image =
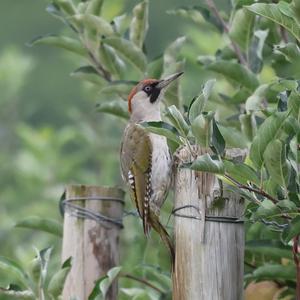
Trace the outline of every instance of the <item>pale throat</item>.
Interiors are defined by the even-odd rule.
[[[160,121],[162,120],[161,115],[159,102],[154,105],[150,105],[146,107],[135,107],[132,112],[130,117],[130,121],[133,123],[137,123],[155,121]]]

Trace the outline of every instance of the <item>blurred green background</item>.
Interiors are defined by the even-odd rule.
[[[65,185],[72,183],[107,185],[122,185],[118,163],[120,138],[125,123],[114,117],[96,113],[95,104],[102,99],[98,92],[69,75],[75,69],[81,65],[78,57],[55,48],[45,46],[29,47],[25,44],[38,35],[49,33],[59,33],[65,30],[64,25],[48,14],[45,9],[48,1],[25,0],[1,0],[0,7],[0,156],[0,255],[13,258],[25,266],[35,255],[33,247],[41,249],[54,244],[53,269],[58,266],[60,258],[60,240],[49,234],[14,227],[15,223],[29,216],[52,217],[62,222],[58,207],[59,199]],[[190,87],[185,89],[187,102],[199,91],[204,80],[200,70],[192,64],[197,54],[214,53],[218,46],[219,38],[199,27],[199,32],[185,20],[166,14],[167,10],[182,5],[195,5],[198,1],[167,0],[163,1],[153,0],[150,4],[150,28],[147,36],[146,45],[148,56],[153,58],[161,54],[165,47],[179,36],[200,34],[196,51],[193,50],[193,43],[188,39],[186,55],[187,59],[186,77],[182,81]],[[126,260],[125,264],[131,265],[144,259],[155,262],[161,256],[147,254],[146,243],[141,231],[133,229],[138,221],[134,218],[129,218],[124,221],[126,226],[123,232],[124,249],[128,249],[125,244],[134,245],[130,249],[134,261]],[[138,1],[108,0],[104,6],[104,14],[108,20],[123,12],[130,12]],[[8,285],[11,277],[1,270],[0,277],[0,286]],[[151,238],[149,243],[158,243],[157,238]],[[123,250],[124,257],[130,255]],[[130,202],[127,209],[132,209]],[[141,78],[130,78],[136,80]]]
[[[59,199],[66,185],[73,183],[96,185],[123,186],[119,169],[119,152],[121,135],[125,125],[124,119],[96,112],[96,104],[104,100],[114,100],[103,94],[93,86],[69,75],[85,63],[76,55],[61,49],[40,45],[30,47],[25,45],[37,36],[50,33],[70,35],[63,23],[46,12],[46,6],[51,1],[41,0],[0,0],[0,7],[0,198],[0,256],[13,258],[26,268],[35,255],[34,247],[40,250],[53,245],[50,273],[58,269],[60,264],[61,240],[51,234],[15,227],[16,223],[29,216],[38,216],[42,218],[52,218],[62,223],[62,218],[59,211]],[[150,0],[149,30],[147,36],[145,46],[149,61],[160,56],[168,45],[181,35],[187,38],[180,55],[185,61],[185,75],[181,78],[183,100],[187,105],[200,91],[205,80],[218,77],[196,63],[197,56],[213,55],[228,44],[228,38],[221,35],[213,26],[206,22],[193,23],[187,19],[168,14],[167,11],[178,7],[204,4],[204,0]],[[169,271],[169,256],[155,232],[148,240],[144,237],[140,220],[132,215],[123,219],[125,227],[121,234],[121,262],[126,272],[145,275],[142,264],[159,266],[164,273]],[[121,14],[126,13],[130,14],[133,8],[139,1],[135,0],[105,0],[102,15],[109,21]],[[209,110],[218,111],[218,117],[222,120],[232,116],[233,111],[226,101],[216,101],[208,104]],[[266,63],[259,77],[261,83],[269,82],[276,77],[271,61],[266,54]],[[235,94],[235,88],[220,76],[216,85],[218,90],[227,95]],[[5,287],[14,280],[14,276],[0,269],[0,287]],[[172,208],[172,194],[164,207],[162,217],[165,225]],[[229,10],[230,0],[223,1],[217,0],[215,5],[225,10]],[[289,73],[290,68],[298,68],[292,65],[281,70],[283,76]],[[134,209],[130,201],[126,197],[126,210],[130,211]],[[128,280],[125,287],[134,287],[140,285]],[[143,78],[134,78],[131,71],[126,79],[136,81]],[[171,217],[168,225],[173,225]],[[9,298],[0,296],[4,300]]]
[[[39,45],[31,47],[25,45],[36,37],[50,33],[73,36],[60,21],[47,13],[45,8],[50,1],[42,0],[0,0],[0,200],[0,256],[13,258],[26,268],[35,255],[34,248],[43,249],[53,245],[53,250],[50,268],[52,272],[58,269],[60,264],[61,240],[52,234],[14,227],[19,221],[30,216],[55,219],[62,224],[62,218],[59,211],[59,200],[65,185],[73,183],[96,185],[123,186],[119,169],[119,152],[121,135],[125,125],[124,119],[96,112],[96,104],[102,101],[116,100],[111,96],[100,92],[99,88],[69,75],[84,63],[81,58],[65,50]],[[248,147],[250,140],[233,137],[231,129],[241,130],[238,116],[244,112],[244,100],[248,97],[250,92],[238,94],[242,89],[239,82],[234,84],[215,73],[208,70],[196,63],[198,57],[218,56],[223,55],[224,60],[232,58],[228,37],[217,31],[210,23],[202,21],[192,23],[191,20],[168,14],[167,11],[178,7],[204,4],[205,0],[149,0],[150,6],[149,21],[150,25],[145,44],[145,51],[149,61],[162,55],[167,46],[180,36],[187,38],[178,58],[185,60],[185,75],[181,78],[183,101],[187,105],[202,89],[202,84],[208,79],[217,77],[216,90],[231,99],[232,103],[223,99],[220,95],[206,105],[208,110],[216,111],[217,119],[224,126],[232,126],[228,131],[231,138],[231,147]],[[164,273],[169,271],[169,256],[155,233],[148,240],[144,237],[140,220],[132,215],[123,219],[125,227],[121,234],[121,261],[125,272],[132,272],[144,277],[145,272],[141,264],[159,266]],[[292,74],[299,78],[299,64],[287,63],[282,56],[272,53],[273,44],[281,42],[277,28],[271,31],[263,49],[264,63],[262,71],[257,74],[260,84],[276,81],[278,77],[288,77]],[[140,1],[126,0],[105,0],[102,15],[109,21],[121,14],[126,13],[130,14],[133,8]],[[259,223],[247,224],[249,228],[246,239],[275,239],[279,237]],[[217,7],[231,14],[230,2],[244,4],[254,2],[249,0],[215,0]],[[4,287],[15,280],[13,275],[0,269],[0,287]],[[162,215],[165,224],[172,208],[171,196],[165,205]],[[135,73],[129,71],[126,79],[136,81],[142,79],[133,77]],[[134,209],[130,201],[126,198],[126,210],[130,211]],[[262,19],[262,25],[271,30],[273,25]],[[271,103],[274,108],[278,101],[276,96]],[[126,287],[138,285],[128,281]],[[172,217],[167,225],[172,225]],[[262,261],[266,258],[263,254]]]

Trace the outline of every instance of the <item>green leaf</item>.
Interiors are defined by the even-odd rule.
[[[217,61],[210,63],[206,65],[206,69],[213,71],[220,74],[233,81],[244,86],[245,87],[250,90],[255,90],[255,89],[259,84],[259,82],[256,76],[250,71],[247,68],[240,64],[234,62],[222,60],[217,60]]]
[[[88,2],[80,2],[77,6],[77,13],[82,14],[86,13],[87,9],[87,7],[90,1]]]
[[[160,266],[148,265],[142,264],[140,267],[140,272],[148,279],[152,281],[155,281],[167,294],[167,291],[171,290],[172,282],[171,276],[159,267]]]
[[[68,15],[74,15],[76,12],[76,10],[71,0],[53,0],[53,3],[56,5],[64,12]]]
[[[59,6],[53,3],[49,3],[46,8],[46,11],[53,16],[61,20],[65,19],[63,14],[60,10]]]
[[[69,258],[68,261],[66,264],[64,263],[61,269],[53,275],[49,282],[48,287],[47,289],[50,294],[56,299],[61,295],[64,287],[65,281],[71,269],[70,262]]]
[[[300,50],[298,46],[294,43],[290,43],[292,42],[282,45],[275,45],[273,50],[274,52],[274,53],[282,55],[286,58],[285,59],[291,63],[295,63],[300,61]]]
[[[248,52],[248,58],[250,69],[255,73],[260,73],[263,67],[263,51],[265,42],[269,33],[269,32],[268,28],[267,30],[257,30],[254,32],[252,40],[251,45]]]
[[[266,167],[270,175],[272,180],[281,186],[287,187],[289,181],[290,173],[290,166],[286,158],[286,152],[285,145],[279,140],[277,139],[270,142],[267,146],[263,155]]]
[[[192,123],[202,112],[211,94],[216,81],[215,79],[211,79],[206,82],[204,86],[200,95],[192,100],[188,110],[188,117],[190,122]]]
[[[207,113],[203,113],[194,119],[191,125],[191,128],[192,132],[196,139],[197,143],[201,146],[205,147],[209,147],[212,131],[212,121],[214,117],[215,112],[209,112]]]
[[[89,66],[84,66],[80,67],[71,73],[71,76],[83,80],[87,81],[100,86],[103,86],[105,83],[104,79],[103,79],[95,69],[94,67],[87,65]]]
[[[170,67],[178,61],[178,57],[183,46],[186,40],[187,39],[183,36],[178,38],[167,47],[164,52],[164,75],[170,74],[174,73],[174,70],[170,71],[169,70]]]
[[[166,48],[164,52],[163,59],[163,71],[162,78],[163,78],[172,74],[183,71],[184,66],[185,62],[179,59],[180,52],[185,42],[186,38],[184,37],[179,37]],[[164,95],[164,98],[168,105],[176,105],[178,108],[181,104],[182,99],[181,94],[181,80],[177,80],[170,84]]]
[[[203,16],[200,10],[195,7],[181,7],[179,8],[167,11],[167,14],[176,16],[177,17],[182,17],[190,20],[196,23],[196,24],[203,25],[204,21],[204,20]]]
[[[79,55],[84,56],[86,53],[86,51],[78,40],[72,38],[61,36],[52,35],[48,34],[50,35],[41,36],[37,37],[27,44],[30,46],[38,45],[42,44],[49,45],[64,49],[70,51]]]
[[[293,212],[297,211],[297,207],[295,203],[289,200],[280,200],[277,205],[279,207],[280,207],[282,211],[287,212]]]
[[[286,11],[282,12],[282,3],[278,4],[255,3],[250,6],[246,6],[247,9],[254,13],[267,18],[276,23],[280,25],[286,29],[299,41],[300,41],[300,26],[295,25],[295,20],[289,16],[286,15]]]
[[[257,174],[254,169],[253,169],[249,166],[243,163],[235,163],[231,161],[225,160],[223,162],[225,167],[226,173],[230,175],[232,177],[239,182],[243,184],[247,184],[249,182],[255,183],[257,185],[261,184]]]
[[[98,16],[93,15],[89,14],[77,14],[70,18],[70,20],[74,20],[75,23],[81,26],[85,29],[91,30],[95,30],[96,31],[98,35],[110,36],[114,34],[114,32],[113,28],[110,23],[109,23],[104,19]]]
[[[88,300],[103,300],[103,295],[101,295],[100,286],[99,288],[100,283],[106,279],[107,277],[107,275],[106,275],[102,277],[96,281],[93,289],[88,298]],[[77,300],[76,298],[75,300]],[[98,297],[99,296],[101,297]]]
[[[267,84],[262,84],[257,88],[251,96],[247,98],[245,106],[247,112],[255,111],[259,111],[263,109],[262,104],[262,103],[265,98],[267,92],[269,88],[269,85]]]
[[[163,70],[163,58],[164,57],[160,56],[159,57],[149,63],[147,69],[147,76],[150,78],[160,78],[162,74]]]
[[[296,23],[300,24],[300,4],[298,0],[293,0],[291,5],[294,12],[294,19],[298,22]]]
[[[294,17],[294,13],[292,8],[290,4],[288,3],[283,1],[279,1],[278,5],[277,5],[280,11],[280,12],[289,17],[292,18]]]
[[[247,112],[266,110],[263,103],[266,99],[269,102],[273,102],[274,104],[277,97],[278,93],[283,92],[287,90],[293,90],[297,88],[297,84],[295,80],[280,79],[269,84],[263,84],[258,87],[251,96],[248,97],[246,101],[246,108]]]
[[[62,224],[53,219],[42,218],[34,216],[30,217],[28,217],[20,221],[15,224],[15,227],[19,227],[32,229],[47,232],[55,235],[59,237],[62,237],[63,232],[63,228]]]
[[[300,234],[300,217],[299,215],[292,219],[292,220],[288,226],[283,230],[282,235],[282,240],[286,243],[287,243],[291,240],[296,236]]]
[[[130,18],[128,15],[124,14],[119,16],[114,17],[113,21],[111,23],[113,27],[115,32],[122,36],[125,34],[128,29],[130,22]]]
[[[262,266],[261,266],[254,270],[255,271],[251,274],[246,275],[246,278],[252,278],[258,280],[281,280],[279,279],[286,280],[295,280],[296,274],[296,269],[293,264],[286,265],[276,264],[266,264]]]
[[[180,133],[183,136],[187,136],[189,132],[189,127],[184,118],[180,112],[176,107],[177,106],[173,105],[169,107],[168,107],[166,111],[166,115],[171,122]]]
[[[88,3],[87,10],[85,11],[89,14],[97,16],[100,16],[102,8],[104,1],[105,0],[90,0]]]
[[[223,162],[218,160],[213,160],[209,154],[204,154],[196,159],[196,160],[189,165],[187,166],[191,169],[197,171],[213,173],[218,174],[224,174],[225,169],[224,166]]]
[[[136,5],[133,10],[133,17],[130,26],[130,33],[129,31],[130,40],[138,47],[142,49],[149,25],[148,24],[148,15],[149,5],[148,0],[144,0]]]
[[[167,11],[167,13],[173,15],[183,17],[190,19],[195,22],[199,25],[205,25],[203,21],[205,21],[212,25],[216,28],[221,32],[223,31],[223,28],[221,23],[214,13],[209,10],[206,6],[202,5],[195,5],[193,6],[185,6],[178,8],[180,9],[171,10]]]
[[[270,89],[277,93],[282,92],[286,90],[296,90],[298,85],[297,86],[297,81],[290,79],[279,79],[279,80],[274,82],[270,84]]]
[[[122,269],[122,267],[114,267],[108,271],[107,276],[104,280],[101,281],[99,285],[100,291],[101,291],[104,298],[106,298],[106,295],[109,289],[113,283],[120,273]]]
[[[138,288],[121,288],[121,290],[120,291],[125,294],[125,295],[130,297],[130,299],[133,299],[138,300],[136,299],[145,300],[151,300],[151,296],[150,298],[145,290],[146,289]],[[143,297],[141,298],[136,298],[138,297]]]
[[[97,110],[98,112],[102,112],[114,115],[115,116],[120,117],[125,119],[129,119],[129,115],[128,111],[127,104],[125,101],[119,100],[116,100],[107,102],[101,103],[100,102],[97,106]]]
[[[255,2],[255,0],[233,0],[233,3],[236,9],[237,8],[244,7],[242,6],[253,4],[251,3]]]
[[[245,9],[240,9],[235,12],[235,14],[230,28],[229,35],[245,52],[249,47],[252,35],[255,16]]]
[[[266,199],[264,200],[263,200],[257,210],[253,216],[255,220],[259,220],[262,218],[271,218],[276,215],[280,214],[281,212],[278,206],[275,205],[271,200],[267,199]]]
[[[131,42],[127,40],[120,37],[111,37],[103,39],[103,42],[108,45],[115,49],[117,52],[123,56],[138,69],[143,72],[145,71],[147,62],[146,58],[142,51],[135,45]]]
[[[180,106],[182,102],[181,87],[181,80],[174,80],[168,87],[165,92],[164,96],[164,100],[170,107],[170,105],[174,105],[178,107],[180,107]],[[184,68],[184,61],[179,61],[168,67],[167,72],[165,69],[162,77],[164,78],[170,75],[175,73],[182,72]]]
[[[225,147],[225,141],[222,135],[214,118],[213,117],[212,124],[212,132],[210,144],[211,149],[218,155],[222,156],[224,155]]]
[[[100,44],[98,55],[99,53],[99,59],[104,68],[118,79],[121,78],[126,68],[124,61],[121,59],[113,47],[111,47],[103,43]]]
[[[28,269],[30,275],[33,281],[37,284],[39,284],[41,276],[41,262],[39,258],[37,257],[35,257],[30,263]]]
[[[230,97],[225,101],[227,101],[231,104],[238,104],[245,103],[245,99],[251,95],[251,91],[243,87],[242,87],[238,89],[237,89],[235,93]]]
[[[300,103],[299,99],[300,97],[300,93],[293,89],[289,97],[288,102],[288,109],[291,113],[291,114],[295,119],[299,121],[300,119]]]
[[[37,257],[40,261],[41,271],[41,287],[39,288],[45,288],[47,276],[48,271],[48,267],[51,254],[53,248],[51,247],[49,247],[39,251],[36,248]]]
[[[282,195],[282,188],[277,185],[270,177],[262,183],[266,192],[270,195],[274,197],[278,197],[278,194],[281,193]]]
[[[264,153],[269,143],[274,139],[275,139],[283,124],[287,116],[286,112],[279,112],[275,113],[265,120],[258,130],[257,134],[254,139],[250,149],[250,158],[255,166],[260,169],[264,162]]]
[[[241,123],[241,129],[244,136],[245,137],[250,141],[252,141],[257,132],[257,126],[254,114],[250,113],[252,114],[246,114],[238,116]]]
[[[138,84],[134,81],[118,80],[111,82],[102,88],[100,91],[101,94],[114,94],[126,97],[130,92],[132,88],[135,84]]]
[[[1,269],[7,273],[5,274],[11,274],[13,275],[25,285],[27,286],[28,280],[28,276],[20,265],[16,262],[10,259],[0,256],[0,269]]]
[[[8,289],[0,287],[0,295],[4,295],[9,297],[9,299],[32,299],[32,300],[36,299],[35,295],[33,294],[31,290],[15,290],[11,288]]]
[[[180,145],[183,144],[180,138],[180,135],[177,129],[171,125],[167,123],[160,121],[153,121],[151,122],[144,122],[140,124],[143,127],[148,131],[154,133],[164,136],[168,139],[169,139]]]
[[[277,259],[285,258],[292,259],[292,250],[290,246],[286,246],[282,244],[282,242],[275,240],[250,240],[252,241],[247,241],[245,246],[245,250],[248,251],[253,255],[253,254],[264,255],[267,257],[271,257]]]
[[[247,141],[244,135],[239,131],[236,128],[227,126],[219,125],[218,126],[220,131],[226,143],[227,147],[240,148],[247,148]]]

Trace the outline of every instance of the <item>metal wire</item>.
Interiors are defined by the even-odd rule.
[[[71,202],[83,200],[86,201],[114,201],[120,203],[124,206],[124,202],[122,198],[108,197],[99,197],[91,196],[89,197],[73,197],[66,199],[61,199],[61,206],[64,212],[68,212],[72,216],[83,219],[88,219],[93,220],[102,225],[107,229],[111,228],[111,225],[115,226],[121,229],[125,226],[123,226],[122,218],[114,218],[106,216],[98,212],[94,212],[87,208],[82,207]]]
[[[228,223],[237,224],[244,223],[244,220],[239,219],[238,217],[224,216],[216,216],[206,215],[205,217],[205,221],[215,222]],[[201,214],[199,207],[192,205],[186,205],[181,207],[175,208],[173,209],[172,213],[175,217],[179,217],[192,219],[201,220],[201,217],[199,216],[194,216],[183,214],[176,213],[180,210],[187,208],[191,208],[195,209],[198,213],[200,216]]]

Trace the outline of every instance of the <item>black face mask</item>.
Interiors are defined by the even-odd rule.
[[[160,94],[160,90],[161,91],[158,87],[157,89],[156,86],[158,83],[159,82],[155,82],[150,85],[145,86],[143,90],[147,93],[148,96],[150,96],[150,102],[153,103],[157,100]]]

